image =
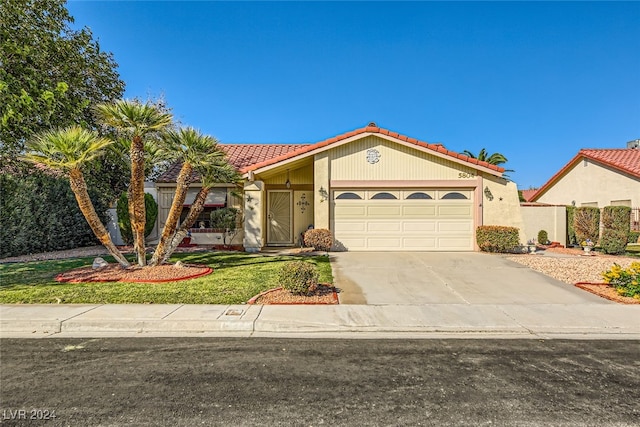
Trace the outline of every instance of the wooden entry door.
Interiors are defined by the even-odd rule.
[[[293,219],[292,190],[270,190],[268,193],[267,232],[267,245],[289,245],[293,244]]]

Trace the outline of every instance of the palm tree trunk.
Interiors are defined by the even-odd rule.
[[[176,190],[169,213],[162,232],[161,237],[149,265],[158,265],[161,261],[165,259],[166,250],[177,228],[183,208],[189,186],[189,180],[193,171],[193,167],[188,163],[183,163],[182,167],[176,181]]]
[[[187,234],[189,229],[193,226],[201,212],[202,212],[209,192],[212,187],[210,186],[203,186],[199,191],[186,217],[171,240],[161,261],[161,263],[165,263],[174,252],[182,240]]]
[[[109,252],[118,262],[124,268],[130,267],[130,264],[113,243],[111,238],[108,232],[100,220],[90,199],[82,172],[78,169],[73,169],[70,173],[70,182],[71,188],[75,196],[80,209],[90,227],[96,236]]]
[[[138,264],[142,266],[146,265],[146,249],[144,231],[145,227],[146,217],[144,198],[144,147],[142,138],[139,136],[135,136],[132,141],[130,154],[131,160],[131,176],[129,200],[129,207],[130,219],[134,241],[134,249],[137,255]]]

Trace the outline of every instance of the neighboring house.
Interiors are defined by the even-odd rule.
[[[313,144],[278,145],[260,144],[220,144],[229,155],[229,160],[245,177],[241,198],[233,196],[234,187],[221,185],[213,191],[207,209],[192,232],[195,243],[217,243],[207,226],[209,212],[221,206],[237,206],[243,211],[244,225],[241,242],[247,251],[258,251],[265,247],[298,245],[301,233],[311,227],[332,230],[338,249],[360,251],[476,251],[475,230],[480,224],[523,227],[516,185],[502,177],[504,169],[449,150],[439,144],[431,144],[371,125]],[[164,225],[173,195],[178,167],[177,164],[157,180],[159,204],[159,227]],[[192,186],[191,199],[199,187],[196,182]]]
[[[529,201],[557,205],[591,206],[600,208],[613,205],[620,205],[632,207],[640,207],[640,148],[628,148],[626,149],[583,149],[527,200]]]

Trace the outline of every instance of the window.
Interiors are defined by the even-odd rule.
[[[432,199],[432,198],[429,194],[422,192],[415,192],[406,197],[406,199],[424,199],[422,200],[428,199]]]
[[[394,195],[390,193],[386,192],[379,192],[381,193],[377,193],[370,198],[373,199],[396,199],[398,198]]]
[[[441,197],[441,199],[447,199],[451,200],[456,199],[468,199],[468,197],[461,193],[457,192],[450,192]]]
[[[211,228],[211,221],[210,216],[213,211],[222,208],[220,207],[205,207],[196,220],[192,226],[193,229]],[[184,221],[189,212],[189,208],[183,208],[180,219],[180,224]]]
[[[344,192],[346,193],[342,193],[335,198],[338,199],[349,199],[353,200],[358,199],[363,199],[358,194],[351,192]]]

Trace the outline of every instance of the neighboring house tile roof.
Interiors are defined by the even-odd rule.
[[[371,124],[369,126],[351,131],[325,140],[314,144],[305,145],[298,149],[286,153],[280,156],[269,159],[242,169],[239,171],[244,173],[264,167],[272,165],[279,162],[306,154],[355,136],[367,133],[386,135],[429,150],[476,165],[490,169],[500,173],[504,172],[504,168],[481,161],[447,149],[440,144],[436,144],[425,142],[378,127]]]
[[[522,195],[525,200],[525,201],[529,202],[533,196],[538,190],[536,189],[528,189],[526,190],[522,190]]]
[[[303,157],[309,153],[326,147],[352,137],[364,134],[378,134],[392,137],[424,149],[430,150],[458,160],[489,169],[500,173],[504,172],[504,168],[446,149],[442,144],[425,142],[375,126],[369,126],[351,131],[313,144],[219,144],[221,148],[226,151],[229,157],[229,161],[239,172],[244,173],[275,164],[279,162],[297,157]],[[175,163],[155,181],[162,183],[175,182],[181,167],[181,163]],[[198,180],[198,175],[194,174],[191,179]]]
[[[584,159],[588,159],[594,162],[608,167],[620,172],[640,179],[640,149],[581,149],[576,156],[572,159],[539,189],[535,193],[528,201],[535,201],[551,187],[567,172],[577,163]]]

